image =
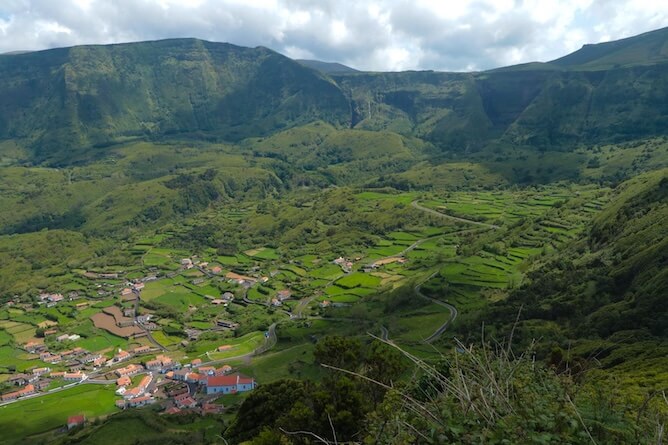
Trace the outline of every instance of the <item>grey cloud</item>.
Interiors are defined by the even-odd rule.
[[[274,6],[259,8],[255,3],[224,0],[203,0],[196,6],[189,6],[186,1],[168,0],[169,8],[162,8],[157,0],[91,0],[88,10],[80,8],[75,0],[3,0],[0,9],[0,52],[94,43],[108,43],[180,37],[195,37],[247,46],[263,45],[285,53],[310,54],[319,59],[346,63],[357,68],[379,70],[417,69],[456,70],[492,68],[512,63],[554,59],[567,53],[566,34],[578,31],[586,38],[580,44],[599,41],[602,37],[619,38],[668,24],[668,6],[639,8],[632,0],[594,0],[588,7],[578,9],[564,0],[562,7],[575,12],[572,22],[558,28],[559,32],[549,38],[547,31],[558,24],[559,9],[547,21],[537,22],[528,2],[517,0],[511,7],[483,20],[483,14],[494,10],[497,5],[489,0],[471,1],[457,0],[466,9],[456,19],[448,18],[448,10],[439,16],[416,0],[277,0]],[[348,36],[336,35],[333,26],[338,21],[345,23]],[[296,21],[297,14],[310,13],[308,20]],[[369,12],[374,9],[380,12],[380,17]],[[451,3],[443,2],[444,7],[452,7]]]

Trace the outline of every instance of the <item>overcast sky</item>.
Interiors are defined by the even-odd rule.
[[[266,46],[294,58],[312,58],[327,61],[337,61],[363,70],[390,70],[427,69],[457,71],[486,69],[523,62],[551,60],[578,49],[584,44],[617,39],[668,26],[668,3],[664,0],[314,0],[0,0],[0,53],[18,50],[30,50],[95,43],[99,44],[181,37],[195,37],[247,46]]]

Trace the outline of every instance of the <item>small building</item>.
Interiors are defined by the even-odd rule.
[[[136,364],[131,364],[127,366],[122,368],[116,369],[115,372],[119,377],[127,376],[131,376],[136,374],[143,370],[143,366]]]
[[[202,377],[199,373],[195,372],[188,372],[185,377],[185,381],[188,383],[199,383]]]
[[[63,379],[67,381],[81,381],[86,379],[87,378],[86,374],[81,372],[82,371],[78,371],[76,372],[65,372],[63,375]]]
[[[62,361],[62,356],[59,354],[53,354],[55,355],[51,355],[48,360],[44,360],[47,362],[51,364],[56,364]]]
[[[144,289],[145,285],[143,282],[137,282],[139,283],[134,283],[132,286],[133,290],[138,291],[140,291]]]
[[[145,315],[140,315],[136,317],[137,322],[142,323],[146,323],[150,321],[152,317],[150,314],[143,314]]]
[[[217,369],[216,368],[215,375],[218,376],[225,375],[230,373],[232,371],[232,367],[229,365],[223,365],[223,366]]]
[[[26,343],[23,347],[27,352],[32,353],[38,353],[43,351],[47,349],[46,344],[38,342],[33,341]]]
[[[114,361],[119,362],[129,359],[131,356],[131,354],[129,352],[121,350],[121,351],[114,356]]]
[[[172,379],[174,380],[181,381],[185,381],[186,377],[186,375],[190,373],[188,372],[191,372],[186,369],[178,369],[180,370],[173,371]]]
[[[210,375],[215,375],[216,368],[212,366],[203,366],[198,369],[198,371],[200,374],[207,375],[212,376]]]
[[[15,374],[9,377],[7,381],[9,383],[18,386],[22,386],[28,383],[29,376],[28,375],[23,373],[18,373],[20,374]]]
[[[151,370],[156,370],[161,368],[162,367],[162,363],[160,360],[154,359],[156,360],[150,360],[145,363],[146,369]]]
[[[135,354],[143,354],[148,352],[152,349],[148,346],[141,346],[134,348],[132,352]]]
[[[191,365],[192,367],[196,367],[202,364],[202,360],[198,358],[193,360],[192,359]]]
[[[182,408],[192,408],[196,407],[197,403],[190,395],[190,394],[186,392],[174,396],[174,401],[177,407]]]
[[[214,394],[218,393],[227,394],[235,394],[239,392],[251,391],[256,387],[256,383],[254,379],[238,374],[231,374],[233,375],[215,376],[208,377],[205,382],[207,394]]]
[[[67,421],[67,429],[70,430],[77,427],[82,426],[85,424],[85,417],[83,414],[79,414],[81,415],[70,416]]]
[[[139,407],[147,405],[156,402],[152,397],[147,395],[148,396],[137,397],[133,399],[129,400],[116,400],[115,404],[118,408],[123,409],[130,407]]]
[[[227,320],[217,320],[217,322],[216,322],[218,326],[230,329],[236,329],[239,327],[239,323]]]
[[[50,368],[46,367],[41,367],[43,368],[37,368],[32,370],[32,372],[34,375],[41,376],[51,371]]]
[[[161,354],[156,357],[156,360],[160,360],[161,363],[163,367],[170,367],[174,365],[174,361],[169,357]]]
[[[155,400],[150,396],[146,395],[147,396],[138,397],[134,399],[130,400],[126,402],[126,405],[132,407],[139,407],[154,403]]]
[[[117,386],[127,386],[131,384],[131,380],[130,377],[126,376],[119,377],[116,381]]]
[[[50,379],[41,379],[34,384],[37,390],[39,391],[43,391],[47,389],[49,389],[48,388],[52,382],[52,380]]]

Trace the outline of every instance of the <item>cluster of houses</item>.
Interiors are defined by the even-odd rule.
[[[17,391],[13,391],[2,395],[0,398],[1,401],[4,402],[15,400],[19,398],[35,394],[38,392],[34,384],[28,384],[24,386],[24,387]]]
[[[198,385],[203,388],[206,394],[233,394],[253,390],[256,386],[255,380],[237,373],[231,374],[233,368],[228,365],[217,368],[210,366],[201,366],[201,359],[197,359],[192,362],[191,367],[168,372],[165,376],[169,379]]]
[[[166,386],[173,389],[165,391],[169,399],[167,414],[176,414],[185,409],[199,409],[202,413],[217,412],[222,408],[218,405],[209,404],[198,399],[193,388],[200,388],[205,395],[230,394],[253,390],[256,386],[255,380],[237,373],[232,374],[233,369],[228,365],[217,368],[213,366],[203,366],[201,359],[196,359],[184,366],[165,355],[159,355],[154,359],[144,362],[144,366],[134,363],[115,370],[117,387],[116,394],[123,397],[115,402],[117,407],[123,409],[142,406],[157,402],[153,395],[157,390],[154,376],[156,372],[162,373],[168,382]],[[146,373],[138,384],[132,388],[132,377],[142,373]]]
[[[223,406],[215,403],[211,403],[206,400],[198,401],[191,395],[188,385],[180,382],[173,382],[165,386],[165,392],[170,402],[167,403],[167,407],[163,414],[170,415],[193,412],[198,412],[203,415],[207,414],[218,413],[222,412]]]
[[[250,288],[258,282],[257,278],[239,274],[234,272],[228,272],[225,277],[229,283],[233,284],[237,284],[241,286],[246,289]]]
[[[39,304],[46,304],[47,307],[52,307],[64,300],[64,296],[60,293],[43,293],[38,296]]]
[[[31,341],[23,345],[23,349],[31,354],[39,354],[39,359],[45,363],[54,364],[62,364],[71,371],[78,371],[86,367],[95,368],[99,367],[105,364],[106,360],[100,353],[92,353],[85,349],[80,347],[61,351],[53,352],[48,352],[48,346],[42,342]],[[57,337],[57,341],[75,340],[81,337],[77,335],[65,335]]]
[[[353,265],[354,263],[351,261],[342,257],[340,257],[334,260],[333,259],[333,263],[341,268],[344,273],[349,273],[352,271]]]
[[[221,266],[217,265],[210,266],[208,262],[203,261],[199,261],[195,258],[184,258],[180,260],[181,268],[185,270],[189,270],[196,267],[202,272],[206,274],[212,274],[219,275],[223,270]]]
[[[152,373],[147,373],[135,387],[129,388],[132,382],[129,376],[125,375],[121,377],[117,380],[118,388],[115,393],[123,397],[120,399],[115,402],[116,406],[122,409],[127,407],[140,406],[149,403],[153,403],[154,400],[151,394],[150,388],[154,378]]]
[[[30,373],[18,373],[10,376],[7,382],[13,385],[20,387],[21,389],[2,394],[0,397],[0,401],[5,402],[12,401],[24,397],[36,394],[41,391],[46,391],[52,382],[54,378],[61,378],[66,381],[71,382],[79,382],[87,379],[89,377],[81,371],[71,372],[62,372],[64,371],[53,372],[47,367],[33,369]]]

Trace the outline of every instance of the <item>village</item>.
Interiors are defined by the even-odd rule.
[[[160,317],[142,306],[142,293],[148,285],[176,278],[180,273],[195,277],[191,285],[196,286],[209,279],[229,284],[233,288],[203,300],[211,307],[227,308],[231,304],[259,305],[279,310],[290,318],[302,317],[301,313],[295,314],[287,303],[312,300],[303,296],[297,300],[290,284],[261,300],[250,297],[255,288],[265,285],[280,274],[277,270],[271,270],[264,276],[257,267],[248,269],[245,273],[230,271],[224,273],[223,267],[193,258],[184,258],[179,261],[179,269],[175,272],[152,271],[144,277],[120,282],[115,292],[98,284],[98,298],[116,294],[114,304],[103,307],[91,315],[90,319],[96,328],[140,344],[131,348],[94,351],[78,346],[67,348],[61,346],[75,344],[83,337],[77,333],[60,331],[57,323],[47,321],[40,327],[42,338],[34,338],[20,346],[24,352],[47,364],[10,375],[5,382],[14,388],[0,395],[0,405],[59,391],[78,385],[115,385],[115,406],[119,409],[137,408],[149,405],[160,406],[165,414],[173,415],[185,412],[218,413],[226,409],[219,397],[252,391],[258,385],[254,378],[243,375],[221,360],[211,356],[233,349],[232,345],[221,344],[199,358],[183,361],[185,357],[170,351],[155,338],[162,328]],[[36,307],[53,308],[68,303],[80,311],[91,307],[94,303],[75,292],[68,294],[44,292],[37,297]],[[182,340],[173,351],[179,351],[206,332],[236,332],[241,323],[217,316],[209,329],[193,328],[184,329],[188,340]],[[345,276],[351,274],[355,263],[360,261],[360,257],[351,260],[340,257],[330,262],[341,270],[338,275]],[[406,262],[404,257],[379,260],[359,268],[370,273],[385,264]],[[349,303],[335,302],[321,297],[315,307],[322,311],[330,307],[344,307]],[[119,274],[86,272],[86,278],[119,280]],[[67,427],[72,428],[86,422],[85,414],[78,414],[68,417]],[[272,326],[264,335],[264,343],[256,350],[266,350],[268,345],[275,340]],[[8,307],[20,307],[18,302],[10,301]]]

